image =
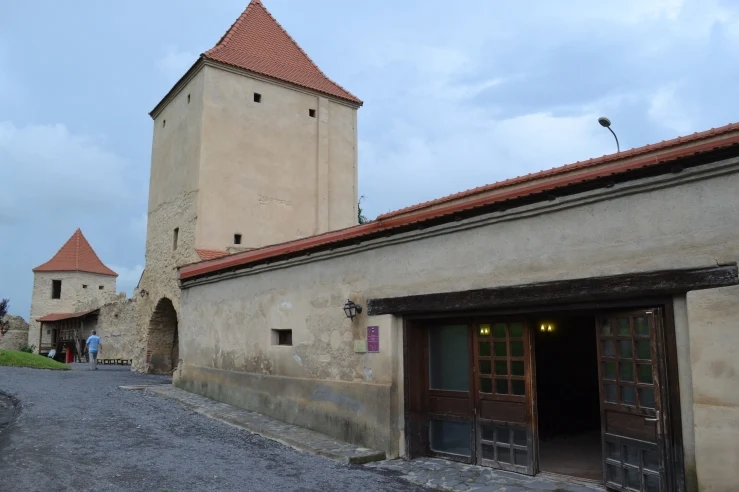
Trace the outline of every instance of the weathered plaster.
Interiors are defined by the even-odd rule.
[[[739,318],[739,286],[688,293],[687,308],[689,320],[692,378],[693,408],[695,428],[695,447],[698,487],[702,491],[727,491],[736,489],[737,475],[739,468],[739,371],[739,358],[736,351],[739,346],[739,330],[736,323]],[[738,246],[735,238],[732,246]]]
[[[649,179],[517,211],[517,220],[470,219],[476,226],[454,225],[455,234],[443,234],[444,225],[407,243],[400,238],[343,255],[340,251],[244,270],[213,283],[195,282],[184,284],[180,333],[183,378],[177,383],[196,387],[199,370],[218,371],[259,373],[297,380],[342,381],[362,387],[367,368],[372,370],[372,384],[398,385],[400,371],[393,361],[401,347],[376,354],[354,354],[347,334],[358,340],[371,322],[363,312],[353,323],[344,318],[341,308],[347,296],[364,305],[368,298],[450,291],[644,271],[708,266],[739,259],[739,218],[736,214],[739,182],[736,166],[730,169],[718,164],[698,170],[686,170],[683,175]],[[270,370],[254,371],[238,364],[225,366],[217,354],[229,351],[234,361],[268,357]],[[384,448],[392,455],[399,453],[401,414],[399,407],[391,409],[394,428]],[[293,329],[293,347],[270,346],[270,329]],[[253,409],[267,413],[275,411],[267,400],[240,395]],[[322,409],[304,406],[301,419],[313,414],[316,421],[308,426],[320,426]],[[221,392],[214,379],[208,391]],[[249,386],[229,390],[250,393]],[[721,175],[709,174],[720,167]],[[342,430],[340,438],[352,433]]]

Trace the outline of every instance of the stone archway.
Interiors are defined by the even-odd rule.
[[[146,356],[147,372],[159,374],[171,374],[177,365],[179,358],[179,347],[177,313],[171,300],[167,298],[161,298],[157,304],[149,324],[148,339]]]

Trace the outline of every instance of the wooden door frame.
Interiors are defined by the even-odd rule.
[[[451,313],[447,312],[419,314],[403,317],[404,414],[405,428],[409,430],[409,397],[414,389],[410,376],[413,370],[409,365],[410,335],[417,328],[420,320],[444,322],[466,319],[472,322],[479,316],[485,316],[530,315],[536,313],[564,313],[571,314],[579,312],[596,315],[603,312],[644,307],[657,307],[663,309],[663,326],[661,339],[658,344],[662,346],[663,362],[660,372],[663,411],[660,416],[664,431],[664,448],[666,472],[666,490],[685,491],[685,473],[677,350],[675,335],[674,295],[654,297],[646,297],[553,305],[514,306],[503,309],[491,309],[460,313]],[[532,335],[531,348],[532,388],[532,417],[534,421],[534,449],[538,463],[538,410],[536,402],[536,383],[535,348]],[[418,450],[412,441],[413,432],[405,432],[406,459],[420,457],[411,450]]]

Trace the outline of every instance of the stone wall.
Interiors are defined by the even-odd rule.
[[[22,317],[6,315],[0,322],[0,327],[3,327],[0,331],[0,349],[13,350],[18,350],[22,347],[28,344],[28,337],[29,325]],[[8,330],[3,333],[1,332],[4,330]]]
[[[101,338],[102,350],[99,357],[105,359],[133,359],[136,352],[137,333],[136,328],[136,302],[134,298],[126,299],[124,294],[118,300],[104,305],[100,308],[95,329]]]

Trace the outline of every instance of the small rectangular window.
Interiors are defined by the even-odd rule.
[[[253,98],[254,102],[259,103],[261,102],[261,94],[257,93],[254,93]]]
[[[84,289],[86,289],[88,286],[89,285],[83,284],[82,287]]]
[[[238,245],[241,244],[242,239],[242,235],[240,234],[234,234],[234,244]]]
[[[103,284],[102,286],[101,284],[99,287],[99,290],[103,290],[104,288]]]
[[[178,245],[178,242],[179,228],[175,228],[173,234],[173,250],[176,250]]]
[[[62,281],[60,280],[52,280],[52,299],[60,299],[61,297],[61,293]]]
[[[316,113],[315,109],[309,109],[309,115],[310,117],[314,117],[315,119],[315,115]]]
[[[272,329],[272,345],[292,346],[292,329]]]

